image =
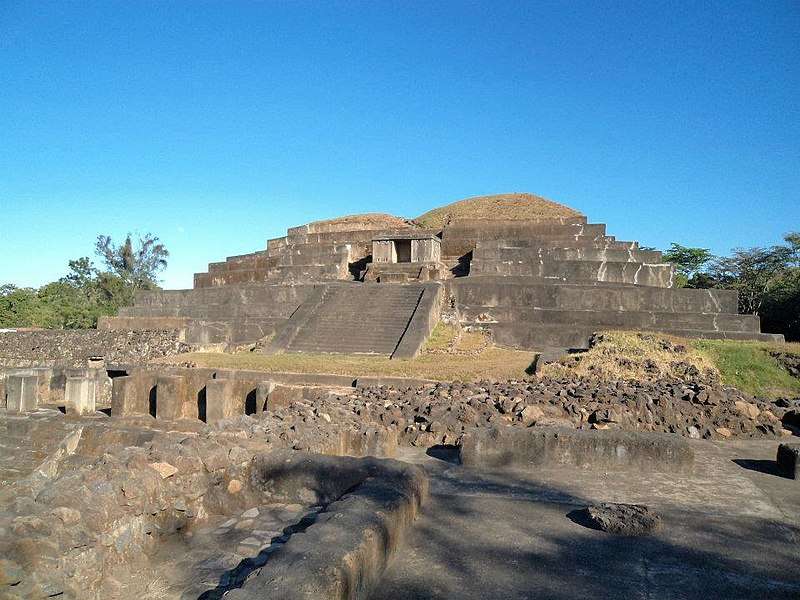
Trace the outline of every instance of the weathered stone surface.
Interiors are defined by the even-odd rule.
[[[52,512],[53,515],[66,525],[73,525],[79,523],[81,520],[81,512],[72,508],[62,506],[55,508]]]
[[[183,407],[186,396],[185,385],[185,380],[182,376],[166,375],[159,375],[157,379],[156,390],[156,399],[157,403],[156,412],[157,419],[167,419],[172,420],[181,418],[184,414]]]
[[[785,417],[788,408],[750,397],[735,389],[715,383],[690,382],[665,379],[650,381],[612,381],[562,378],[558,379],[541,378],[536,380],[498,382],[492,381],[440,383],[411,387],[367,386],[351,390],[321,391],[304,399],[299,393],[282,408],[274,407],[274,413],[284,423],[301,423],[318,422],[328,415],[333,423],[357,425],[367,423],[396,429],[400,443],[413,445],[456,444],[473,429],[506,424],[524,428],[535,422],[535,426],[553,426],[571,429],[615,429],[672,433],[691,438],[724,439],[731,437],[779,437],[785,435],[780,419]],[[735,408],[735,401],[763,407],[755,419]],[[521,417],[526,410],[527,422]]]
[[[288,498],[313,494],[320,498],[336,498],[302,536],[294,536],[274,554],[257,575],[247,580],[241,589],[229,592],[226,597],[236,600],[270,597],[291,599],[352,598],[364,594],[374,586],[389,559],[427,497],[427,479],[420,468],[391,461],[340,459],[338,463],[327,457],[300,456],[275,453],[264,457],[254,468],[260,480],[280,490]],[[331,478],[321,481],[313,472],[328,471]],[[342,498],[341,492],[347,489],[352,490]]]
[[[174,475],[178,473],[178,469],[174,466],[168,463],[162,462],[155,462],[157,463],[152,463],[148,466],[158,472],[162,479],[165,479]]]
[[[96,407],[96,393],[95,378],[84,375],[76,376],[67,377],[65,392],[65,401],[68,412],[73,412],[78,415],[94,414]]]
[[[544,413],[541,408],[533,405],[529,405],[524,407],[520,413],[520,419],[523,425],[529,426],[535,423],[543,417]]]
[[[593,505],[585,509],[585,515],[589,524],[596,528],[609,533],[627,536],[634,536],[645,535],[653,532],[661,526],[661,518],[650,509],[642,505],[613,503],[605,503],[598,505]]]
[[[741,415],[751,419],[755,419],[760,415],[760,410],[754,404],[742,401],[736,401],[734,404],[735,410]]]
[[[474,430],[464,437],[459,451],[462,464],[478,467],[520,467],[534,465],[571,465],[583,467],[630,468],[684,472],[692,471],[694,459],[694,453],[684,439],[673,435],[618,431],[582,431],[559,428],[522,428],[506,427]]]
[[[38,376],[33,374],[9,374],[6,380],[6,388],[7,410],[13,413],[22,413],[31,411],[37,409],[39,398],[39,391]]]
[[[51,361],[76,367],[85,367],[89,358],[102,357],[106,363],[124,364],[143,361],[188,351],[188,346],[180,340],[177,331],[105,331],[93,330],[40,330],[34,331],[0,332],[0,361],[4,358],[34,360],[42,362]]]
[[[230,380],[220,379],[214,379],[207,382],[205,388],[205,406],[206,422],[213,423],[223,419],[233,417],[244,413],[243,407],[244,403],[244,398],[237,397],[234,382]]]
[[[151,390],[143,388],[144,383],[139,376],[121,376],[113,379],[112,386],[111,415],[114,417],[122,417],[136,415],[144,415],[148,414],[150,410],[149,403]],[[152,398],[155,399],[155,393]],[[155,405],[151,408],[155,409]]]

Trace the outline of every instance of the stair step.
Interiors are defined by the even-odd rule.
[[[393,286],[373,284],[362,285],[332,286],[327,289],[319,305],[287,346],[287,352],[348,353],[390,355],[398,345],[415,311],[424,288],[417,286]]]

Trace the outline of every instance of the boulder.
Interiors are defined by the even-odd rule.
[[[776,460],[779,470],[786,476],[792,479],[800,480],[800,444],[779,444]]]
[[[520,419],[524,426],[529,426],[535,423],[540,419],[544,417],[543,411],[537,406],[529,405],[524,408],[519,414]]]
[[[642,505],[615,503],[603,503],[599,505],[593,505],[586,508],[584,515],[588,522],[589,526],[610,533],[618,535],[631,536],[647,535],[658,529],[661,525],[661,518],[647,507]]]
[[[734,410],[742,416],[751,419],[755,419],[759,416],[760,412],[759,408],[754,404],[742,401],[734,401]]]

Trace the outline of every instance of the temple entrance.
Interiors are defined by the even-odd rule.
[[[401,239],[394,242],[395,246],[397,261],[399,263],[411,263],[411,239]]]
[[[157,418],[157,386],[152,386],[149,392],[148,397],[148,412],[153,418]]]

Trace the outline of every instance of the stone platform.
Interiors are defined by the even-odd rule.
[[[562,465],[508,470],[468,468],[448,461],[450,454],[411,448],[401,450],[400,459],[424,466],[430,478],[431,497],[401,552],[396,554],[370,597],[375,600],[575,598],[620,599],[797,598],[800,594],[800,576],[795,566],[800,557],[796,542],[800,520],[800,501],[795,482],[754,466],[774,462],[775,441],[750,441],[714,443],[694,441],[690,444],[698,459],[693,475],[643,469],[574,468]],[[653,535],[635,537],[619,536],[584,526],[573,515],[590,505],[604,502],[643,503],[662,517],[662,527]]]
[[[564,207],[548,216],[536,216],[536,210],[519,211],[526,218],[516,218],[509,211],[480,212],[488,200],[499,199],[492,207],[517,197],[515,208],[537,200],[533,196],[517,194],[475,199],[457,204],[459,210],[442,218],[438,229],[386,215],[364,215],[308,224],[290,229],[285,237],[269,240],[265,250],[209,264],[207,272],[196,274],[194,290],[139,292],[133,307],[123,309],[118,317],[100,320],[100,328],[174,328],[183,331],[189,344],[244,344],[266,339],[272,351],[364,353],[400,357],[414,357],[438,318],[429,311],[442,306],[465,327],[490,331],[498,344],[545,351],[586,348],[592,332],[604,329],[650,330],[687,337],[780,341],[782,335],[761,333],[758,317],[738,314],[735,291],[675,289],[675,266],[663,261],[661,253],[608,235],[604,224],[589,223],[585,216]],[[420,283],[437,278],[446,286],[444,299],[420,293]],[[417,336],[405,337],[403,326],[416,319],[425,322],[414,327]],[[409,240],[424,240],[424,253],[408,251]],[[415,299],[425,305],[415,313]]]

